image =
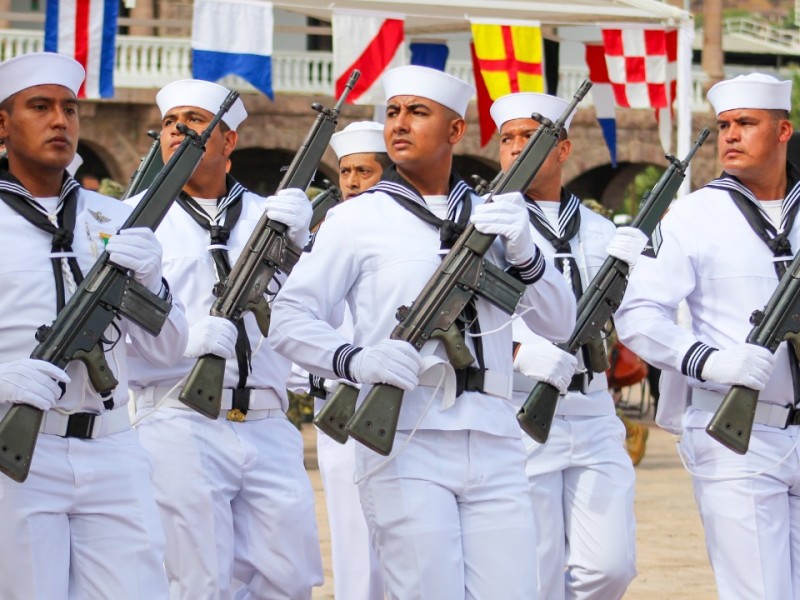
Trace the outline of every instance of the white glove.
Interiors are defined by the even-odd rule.
[[[729,348],[712,352],[708,358],[702,370],[702,378],[708,380],[729,385],[741,385],[759,391],[763,390],[769,379],[774,366],[774,356],[769,350],[754,344],[743,343]]]
[[[184,357],[195,358],[207,354],[211,354],[227,360],[236,356],[235,347],[237,336],[237,328],[233,323],[225,318],[207,315],[190,327],[187,346],[184,352]]]
[[[57,382],[68,384],[71,380],[65,371],[54,365],[45,361],[27,358],[0,364],[0,402],[25,403],[41,410],[49,410],[54,406],[61,396],[62,392]]]
[[[373,346],[366,347],[353,356],[350,366],[350,372],[355,382],[368,384],[385,383],[409,391],[417,387],[419,372],[422,366],[422,358],[412,345],[404,341],[387,339],[379,342]]]
[[[625,226],[618,228],[616,234],[609,243],[605,251],[611,256],[622,260],[628,264],[632,269],[645,246],[648,240],[647,236],[638,228]]]
[[[519,347],[513,364],[515,369],[525,375],[552,385],[558,389],[561,395],[566,393],[577,366],[577,358],[549,342],[523,344]]]
[[[269,196],[266,203],[266,213],[268,218],[287,225],[287,236],[290,242],[297,247],[303,248],[307,245],[309,238],[309,227],[312,214],[312,206],[304,191],[297,188],[288,188],[278,192],[277,195]]]
[[[158,293],[162,286],[162,248],[153,231],[145,227],[137,227],[122,230],[108,241],[106,247],[110,260],[117,265],[132,271],[134,279],[153,293]]]
[[[471,221],[479,232],[486,234],[495,234],[500,236],[505,248],[506,258],[510,265],[521,265],[531,260],[536,255],[536,247],[531,238],[528,213],[521,193],[513,192],[493,196],[493,202],[476,206],[471,217]]]

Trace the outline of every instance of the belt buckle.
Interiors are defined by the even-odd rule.
[[[800,410],[798,410],[796,406],[791,405],[787,405],[788,411],[785,424],[781,429],[786,429],[792,425],[800,425]]]
[[[96,415],[91,413],[75,413],[68,416],[67,427],[66,431],[63,437],[72,437],[80,439],[91,439]]]
[[[244,422],[246,419],[246,413],[242,412],[239,408],[234,408],[227,411],[226,419],[233,422]]]

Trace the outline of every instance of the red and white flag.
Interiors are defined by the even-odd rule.
[[[635,27],[604,29],[602,35],[608,73],[617,106],[628,108],[654,108],[659,122],[659,131],[662,145],[666,152],[670,151],[672,122],[671,107],[676,95],[677,55],[678,29]]]
[[[334,11],[332,17],[333,63],[335,86],[335,96],[339,97],[352,71],[357,68],[362,74],[348,97],[348,103],[361,104],[382,104],[385,99],[379,81],[384,71],[405,64],[404,23],[404,15],[390,15],[365,11]]]

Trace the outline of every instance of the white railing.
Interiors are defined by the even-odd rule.
[[[115,75],[115,86],[121,88],[159,88],[174,80],[191,77],[191,51],[189,38],[179,38],[128,36],[118,35],[117,40]],[[333,58],[330,52],[283,52],[277,49],[273,56],[273,88],[275,92],[331,95],[333,88]],[[25,53],[43,50],[43,35],[40,31],[17,30],[0,30],[0,61]],[[587,69],[582,66],[562,66],[559,70],[559,94],[568,100],[587,76]],[[703,93],[704,73],[697,69],[693,74],[693,87],[692,102],[693,110],[704,111],[707,107]],[[449,73],[465,81],[474,82],[471,63],[467,61],[449,61],[447,67]],[[223,80],[223,84],[241,91],[254,91],[249,84],[237,76],[229,76]],[[591,93],[583,101],[582,106],[591,106]]]
[[[767,43],[778,45],[788,50],[798,51],[800,48],[800,34],[797,30],[778,28],[764,22],[753,19],[745,18],[731,18],[723,21],[723,31],[727,34],[736,33],[753,37]]]

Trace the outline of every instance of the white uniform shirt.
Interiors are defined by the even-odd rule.
[[[0,297],[0,362],[27,358],[36,346],[35,332],[42,325],[50,325],[56,317],[56,288],[50,255],[52,235],[32,225],[4,202],[0,200],[0,220],[5,230],[0,240],[0,282],[3,292]],[[112,393],[115,407],[125,406],[128,400],[128,387],[124,338],[128,334],[132,346],[151,363],[170,364],[179,358],[186,343],[188,331],[183,308],[175,301],[159,336],[155,337],[124,319],[116,321],[121,333],[109,328],[105,335],[112,340],[123,339],[104,355],[119,384]],[[131,211],[130,207],[114,199],[81,189],[79,190],[73,246],[82,273],[87,273],[104,249],[104,240],[116,233]],[[91,387],[84,364],[73,360],[65,368],[72,380],[56,407],[67,412],[104,412],[103,400]]]
[[[615,320],[620,339],[635,352],[659,368],[680,371],[688,350],[698,341],[714,348],[724,349],[745,341],[753,326],[749,320],[753,311],[763,309],[779,282],[773,264],[773,253],[755,234],[727,191],[703,188],[675,202],[654,235],[658,248],[655,259],[643,254],[632,273],[623,302],[616,314]],[[793,390],[785,343],[776,352],[775,367],[767,386],[760,394],[760,401],[786,405],[793,402]],[[679,304],[685,297],[691,316],[691,330],[674,324]],[[727,385],[688,377],[689,386],[727,392]],[[800,248],[800,224],[796,221],[788,237],[795,253]],[[703,427],[711,414],[695,411],[686,424]]]
[[[180,206],[174,203],[155,233],[163,246],[163,269],[174,297],[179,298],[186,308],[187,319],[191,325],[207,315],[215,298],[212,291],[218,275],[209,249],[210,235]],[[262,406],[259,400],[251,400],[251,409],[288,408],[286,385],[291,366],[288,360],[277,354],[262,337],[252,313],[248,312],[244,317],[252,352],[252,372],[248,375],[247,386],[256,389],[272,389],[280,400],[281,406]],[[196,362],[195,358],[183,358],[168,368],[155,367],[133,352],[130,363],[131,387],[136,388],[158,385],[175,386],[190,372]],[[235,263],[265,209],[266,199],[246,190],[242,198],[242,213],[228,239],[228,256],[231,266]],[[235,357],[227,361],[224,382],[224,388],[236,388],[238,381],[238,365]],[[141,195],[126,201],[135,205]]]
[[[280,351],[308,370],[331,379],[338,378],[332,367],[335,353],[342,345],[370,346],[389,337],[397,323],[396,312],[398,307],[412,303],[442,261],[438,229],[423,222],[383,192],[364,193],[331,210],[319,231],[312,252],[305,253],[275,301],[270,342]],[[519,430],[512,401],[476,392],[466,392],[456,399],[453,407],[440,411],[440,390],[420,424],[420,428],[450,430],[473,429],[497,435],[518,436]],[[531,327],[549,339],[564,341],[573,329],[575,313],[574,297],[559,273],[550,264],[536,283],[528,286],[517,310],[526,305],[535,307],[524,316]],[[482,337],[486,368],[499,371],[510,377],[512,370],[512,338],[508,315],[481,298],[476,302],[482,332],[500,330]],[[433,388],[421,386],[405,395],[398,426],[401,431],[413,429],[429,401]],[[341,300],[346,300],[353,311],[354,331],[352,340],[344,337],[324,320]],[[506,267],[502,246],[499,239],[486,255],[496,264]],[[435,355],[445,357],[444,348],[436,341]],[[482,201],[473,195],[473,203]],[[472,340],[467,340],[468,346],[473,349]]]
[[[608,256],[605,248],[616,233],[614,223],[582,205],[579,208],[581,221],[579,231],[570,242],[570,248],[579,269],[583,289],[585,290]],[[586,394],[571,391],[559,400],[556,414],[590,416],[614,414],[613,400],[608,392],[608,383],[605,373],[594,373]],[[541,337],[529,329],[524,323],[517,319],[514,323],[514,340],[522,344],[542,341]],[[542,251],[548,264],[553,266],[555,250],[552,244],[548,241],[531,225],[532,238]],[[515,393],[515,401],[519,406],[527,398],[525,394]],[[584,370],[582,351],[577,353],[578,363],[578,371]],[[550,201],[553,207],[558,207],[559,203]]]

